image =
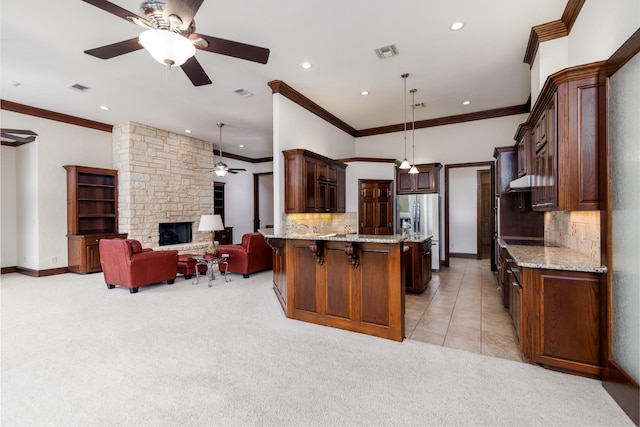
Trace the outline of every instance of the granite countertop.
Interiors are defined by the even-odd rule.
[[[325,233],[288,233],[280,229],[271,228],[257,230],[266,238],[276,238],[287,239],[310,240],[341,241],[369,243],[399,243],[404,241],[419,242],[423,242],[431,238],[431,235],[427,235],[405,236],[400,234],[386,235],[369,235],[353,233],[351,234]]]
[[[583,272],[596,273],[606,273],[607,267],[595,261],[590,257],[579,252],[565,247],[553,246],[542,246],[520,245],[507,244],[504,240],[500,239],[499,243],[502,248],[506,248],[518,266],[522,267],[533,268]]]

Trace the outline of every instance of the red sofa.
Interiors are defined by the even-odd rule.
[[[228,273],[242,273],[244,278],[248,278],[252,273],[273,268],[273,250],[267,243],[263,235],[257,232],[253,233],[243,234],[241,245],[219,245],[218,247],[220,254],[229,254],[228,265]]]
[[[139,241],[131,239],[103,239],[99,241],[100,259],[105,281],[109,289],[120,286],[129,288],[130,293],[136,293],[139,287],[165,281],[169,284],[173,284],[177,273],[178,251],[174,250],[160,251],[154,251],[150,249],[143,250]]]

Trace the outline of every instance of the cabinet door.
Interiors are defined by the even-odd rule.
[[[432,254],[431,251],[431,240],[425,242],[420,245],[421,251],[421,259],[422,281],[422,287],[424,291],[432,277],[431,258]]]
[[[346,191],[345,187],[346,181],[346,174],[345,169],[341,167],[337,169],[336,184],[336,212],[341,213],[346,212]]]
[[[414,183],[415,181],[412,175],[408,174],[408,171],[398,170],[397,181],[397,194],[405,194],[414,192],[415,187]]]
[[[434,188],[434,184],[433,173],[430,167],[429,169],[424,168],[420,168],[416,180],[416,190],[421,193],[438,192]]]
[[[359,234],[376,234],[376,227],[377,223],[376,216],[376,187],[375,183],[361,183],[360,200],[360,221]]]
[[[597,274],[535,269],[533,276],[535,291],[535,325],[533,329],[533,362],[558,368],[564,371],[571,371],[596,376],[600,374],[600,299],[601,295],[599,278]]]
[[[304,160],[305,184],[304,182],[305,190],[305,210],[309,212],[315,212],[317,209],[317,195],[318,191],[317,170],[316,171],[317,161],[314,159],[305,157]]]
[[[359,233],[364,234],[389,235],[394,233],[393,216],[393,199],[391,196],[391,181],[360,181],[360,226]]]
[[[86,249],[86,258],[87,272],[98,272],[102,270],[101,267],[100,260],[99,245],[94,243],[90,243],[92,244],[87,244]]]

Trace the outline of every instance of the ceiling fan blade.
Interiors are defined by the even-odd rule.
[[[199,86],[211,84],[212,82],[200,64],[194,56],[186,61],[181,67],[184,71],[193,84],[195,86]]]
[[[11,129],[3,128],[2,127],[1,131],[6,133],[24,135],[38,136],[38,134],[30,130]]]
[[[246,171],[246,169],[242,168],[230,168],[227,170],[232,171]]]
[[[200,34],[192,34],[189,38],[193,40],[201,38],[207,41],[208,45],[205,47],[195,46],[200,49],[224,55],[234,57],[259,63],[266,64],[270,53],[269,49],[233,41]]]
[[[109,59],[128,53],[138,50],[143,48],[137,37],[135,38],[100,47],[84,51],[84,53],[88,54],[95,57],[102,59]]]
[[[10,140],[14,142],[23,143],[27,143],[31,142],[35,140],[35,136],[21,137],[18,136],[12,133],[7,132],[4,128],[0,133],[0,137]]]
[[[178,16],[182,21],[182,26],[184,29],[188,28],[195,15],[203,2],[203,0],[168,0],[165,5],[163,13],[164,18],[169,22],[169,16],[174,15]]]
[[[132,22],[130,18],[136,18],[140,19],[144,21],[144,19],[137,15],[106,0],[83,0],[83,1],[101,9],[105,11],[128,21]]]

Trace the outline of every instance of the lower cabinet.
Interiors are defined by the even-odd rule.
[[[115,238],[126,239],[128,234],[96,234],[94,235],[68,235],[68,267],[70,272],[84,274],[102,271],[100,262],[99,243],[100,239],[110,239]]]
[[[598,378],[601,373],[601,302],[604,297],[601,293],[601,274],[592,273],[526,268],[522,268],[522,291],[516,290],[517,297],[513,297],[511,301],[521,300],[520,311],[516,317],[521,332],[520,347],[523,356],[530,361],[555,370]]]
[[[233,227],[225,227],[224,230],[215,231],[214,234],[214,240],[219,242],[218,243],[218,244],[223,245],[229,245],[233,244]]]
[[[431,239],[421,243],[415,242],[404,242],[404,246],[409,249],[403,253],[403,257],[405,276],[405,282],[406,292],[413,293],[422,293],[426,289],[428,284],[432,277],[431,258]]]

